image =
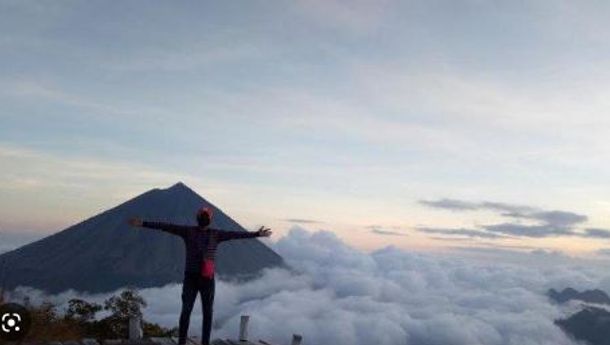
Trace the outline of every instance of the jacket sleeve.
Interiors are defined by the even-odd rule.
[[[177,236],[184,237],[187,231],[190,227],[189,226],[179,225],[169,223],[159,222],[144,221],[142,224],[143,227],[160,230]]]
[[[216,230],[217,232],[217,236],[218,242],[220,242],[237,239],[243,239],[259,237],[259,233],[258,231],[254,232],[242,231],[232,231]]]

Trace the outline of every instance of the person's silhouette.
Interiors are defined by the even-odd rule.
[[[186,252],[182,297],[182,308],[179,321],[179,345],[185,344],[192,310],[197,294],[201,294],[202,311],[203,315],[202,336],[201,340],[203,345],[209,344],[213,313],[213,306],[215,287],[215,282],[214,278],[215,268],[214,262],[217,246],[221,242],[229,240],[259,237],[267,237],[271,235],[271,230],[262,226],[257,232],[229,231],[209,228],[213,215],[213,210],[209,207],[203,207],[197,213],[197,226],[189,226],[158,222],[143,221],[139,218],[133,218],[129,220],[129,224],[136,227],[142,227],[161,230],[181,237],[184,241]]]

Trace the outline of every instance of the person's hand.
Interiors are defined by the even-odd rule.
[[[271,236],[272,232],[270,228],[266,228],[263,226],[262,226],[257,230],[259,238],[260,237],[267,237]]]
[[[141,218],[130,218],[128,221],[129,225],[133,226],[134,227],[141,227],[143,226],[143,222]]]

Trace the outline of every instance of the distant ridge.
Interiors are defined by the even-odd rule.
[[[9,252],[0,255],[0,261],[5,271],[3,284],[8,290],[20,286],[29,286],[51,293],[56,293],[70,289],[93,293],[113,291],[124,286],[131,286],[141,288],[161,286],[182,280],[184,260],[184,246],[180,238],[155,230],[130,228],[126,221],[129,217],[138,216],[145,219],[172,222],[182,224],[195,224],[195,211],[202,206],[213,207],[215,211],[212,226],[228,230],[244,231],[245,229],[223,212],[184,184],[180,182],[166,189],[152,189],[111,209],[94,216],[57,233]],[[257,239],[229,241],[220,245],[217,260],[217,271],[220,278],[229,279],[246,279],[257,275],[262,269],[284,265],[283,258]]]
[[[559,292],[554,289],[550,289],[547,293],[550,299],[559,304],[565,303],[572,300],[576,300],[588,303],[603,304],[610,305],[610,298],[604,291],[597,289],[591,290],[587,290],[580,292],[572,288],[566,288],[560,292]]]

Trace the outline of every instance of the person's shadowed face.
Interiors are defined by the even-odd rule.
[[[197,222],[200,227],[207,227],[211,222],[211,218],[209,212],[204,211],[202,212],[198,212],[197,217]]]
[[[208,214],[206,213],[202,213],[197,216],[197,222],[200,227],[207,227],[210,223],[210,219]]]

